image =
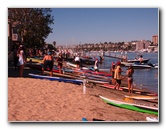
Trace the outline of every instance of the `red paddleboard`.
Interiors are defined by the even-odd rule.
[[[115,88],[115,85],[107,84],[105,84],[101,86],[108,88],[113,89]],[[120,88],[118,89],[121,91],[124,89]]]

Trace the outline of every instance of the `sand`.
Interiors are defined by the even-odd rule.
[[[83,86],[75,84],[55,81],[43,80],[30,78],[27,73],[34,73],[38,72],[25,67],[24,74],[22,78],[18,77],[19,74],[17,70],[15,72],[13,67],[9,65],[8,74],[8,121],[11,122],[71,122],[83,122],[81,118],[86,118],[88,121],[95,122],[91,120],[94,118],[104,120],[103,122],[146,122],[146,116],[153,117],[158,117],[155,115],[138,112],[109,105],[104,102],[98,95],[101,95],[105,97],[128,102],[138,102],[139,101],[129,99],[130,100],[124,100],[124,95],[129,95],[129,93],[123,91],[119,91],[111,89],[107,89],[99,86],[95,86],[91,87],[87,85],[86,94],[83,94]],[[157,102],[150,102],[140,101],[138,103],[143,103],[149,105],[157,105]]]

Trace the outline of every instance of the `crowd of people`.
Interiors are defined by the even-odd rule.
[[[110,71],[112,75],[111,83],[116,86],[114,88],[114,89],[119,90],[121,86],[121,81],[125,78],[127,78],[128,85],[128,89],[129,93],[132,93],[133,87],[133,79],[134,69],[130,65],[126,72],[126,75],[122,77],[122,73],[121,64],[120,62],[114,63],[116,62],[112,62],[111,68]],[[26,53],[25,49],[23,45],[20,45],[18,49],[15,46],[14,53],[14,63],[15,71],[18,67],[19,71],[19,76],[22,77],[23,75],[24,66],[26,62]],[[54,59],[53,55],[49,50],[45,55],[43,59],[42,75],[46,69],[49,68],[50,74],[50,76],[53,76],[53,73]],[[59,53],[56,59],[60,75],[61,74],[63,74],[63,57],[62,53]],[[79,54],[77,54],[74,59],[73,61],[76,63],[76,67],[77,69],[81,69],[81,62]],[[99,62],[98,58],[96,58],[94,64],[94,70],[95,72],[99,72]]]

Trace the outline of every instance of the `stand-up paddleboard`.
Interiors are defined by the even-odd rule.
[[[146,117],[146,120],[149,122],[159,122],[158,118],[148,117]]]
[[[72,67],[75,67],[76,69],[77,65],[69,62],[68,62],[65,64]]]
[[[56,80],[54,81],[67,82],[79,84],[82,84],[83,82],[83,80],[81,80],[69,79],[57,77],[45,76],[34,74],[29,73],[29,76],[34,77],[32,78],[45,79],[53,81]]]
[[[110,82],[106,81],[103,81],[90,79],[86,79],[88,83],[90,82],[91,83],[104,84],[108,84]]]
[[[102,96],[98,96],[105,101],[105,102],[114,106],[117,106],[118,107],[127,109],[136,111],[145,113],[158,115],[158,108],[154,107],[147,106],[136,104],[128,103],[124,102],[111,99],[106,98]]]
[[[141,95],[130,95],[132,96],[125,95],[125,98],[133,99],[144,100],[154,100],[159,98],[157,96],[153,96]]]
[[[108,83],[110,82],[110,79],[101,78],[92,76],[80,75],[81,78],[84,78],[92,80],[105,82]]]
[[[137,89],[133,88],[132,92],[137,94],[144,95],[154,96],[158,96],[158,94],[149,92],[150,91],[146,91],[139,89]],[[128,91],[128,87],[121,87],[124,91]]]
[[[78,77],[69,75],[67,74],[62,74],[53,72],[53,75],[60,77],[62,77],[72,79],[78,79]],[[43,72],[49,75],[51,73],[49,71],[45,71]]]
[[[108,88],[110,89],[114,89],[115,87],[115,85],[109,84],[104,84],[100,86]],[[120,88],[118,89],[121,91],[124,89]]]
[[[84,72],[89,73],[91,73],[97,75],[109,77],[112,77],[112,74],[105,72],[101,72],[103,71],[96,72],[91,70],[87,70]]]

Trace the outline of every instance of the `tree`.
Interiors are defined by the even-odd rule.
[[[50,25],[55,23],[53,23],[54,19],[52,15],[51,17],[51,12],[52,10],[48,8],[9,8],[8,11],[8,20],[9,18],[12,25],[12,23],[16,23],[19,25],[18,32],[18,33],[21,37],[21,42],[22,42],[28,47],[33,47],[35,46],[40,47],[44,45],[44,41],[51,32],[52,34],[52,29],[50,26]]]

